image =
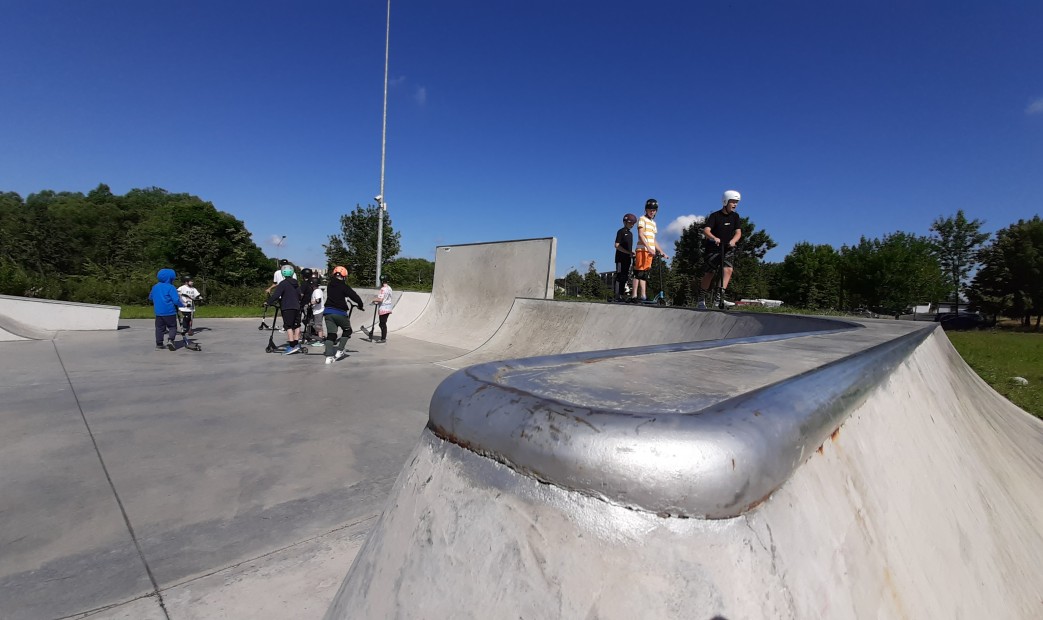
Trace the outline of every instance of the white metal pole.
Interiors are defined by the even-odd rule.
[[[387,1],[387,9],[384,86],[381,160],[379,195],[376,198],[378,209],[378,230],[375,284],[378,289],[381,285],[380,281],[382,262],[382,251],[383,223],[386,206],[383,199],[384,193],[387,115],[388,85],[389,46],[390,34],[390,17],[391,1]]]

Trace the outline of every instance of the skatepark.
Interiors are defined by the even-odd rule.
[[[196,320],[201,351],[154,351],[151,320],[119,320],[118,328],[54,328],[35,311],[24,317],[0,309],[3,414],[0,423],[0,618],[810,618],[1037,617],[1043,610],[1037,561],[1043,552],[1043,425],[995,393],[966,366],[935,324],[552,301],[556,241],[548,239],[438,247],[433,292],[401,297],[386,346],[350,339],[348,359],[324,366],[322,355],[268,355],[258,319]]]

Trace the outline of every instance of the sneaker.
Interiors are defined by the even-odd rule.
[[[301,349],[300,345],[295,345],[288,348],[284,351],[283,355],[289,355],[293,354],[300,353]]]
[[[165,348],[163,344],[164,343],[157,343],[156,346],[156,350],[162,350]]]
[[[334,354],[334,359],[338,361],[344,358],[347,354],[343,351],[336,351],[335,356]]]
[[[708,308],[707,307],[704,300],[700,298],[697,304],[696,309],[701,310],[705,310]]]
[[[376,343],[380,343],[382,344],[386,343],[386,339],[382,338],[381,339],[377,339],[373,341]]]
[[[175,351],[176,349],[175,343],[172,341],[168,341],[166,345],[166,348],[170,351]]]
[[[327,356],[325,359],[325,364],[329,365],[333,363],[335,359],[334,356]]]

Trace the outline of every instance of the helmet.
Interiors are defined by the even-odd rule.
[[[335,277],[346,278],[348,274],[347,269],[342,266],[336,266],[332,272]]]
[[[653,198],[649,198],[646,202],[645,209],[652,209],[657,210],[659,207],[657,200]]]
[[[290,277],[294,275],[294,271],[293,267],[289,265],[284,265],[281,270],[281,274],[285,277]]]
[[[301,272],[302,279],[306,280],[310,280],[314,275],[314,271],[310,268],[304,268]]]
[[[741,200],[741,196],[739,192],[734,190],[728,190],[723,193],[722,198],[722,205],[727,205],[728,201],[733,200],[737,202]]]
[[[290,264],[288,260],[286,259],[280,259],[279,264],[280,266],[284,266]]]
[[[635,215],[631,213],[628,213],[624,215],[623,220],[625,223],[632,223],[630,224],[636,223],[637,219]]]

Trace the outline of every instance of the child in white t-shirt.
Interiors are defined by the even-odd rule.
[[[323,317],[324,311],[324,295],[322,287],[317,286],[312,293],[310,301],[314,318],[314,328],[319,339],[325,339]]]
[[[192,277],[187,277],[183,279],[183,284],[177,290],[183,306],[177,310],[181,313],[183,328],[189,336],[195,335],[192,328],[193,323],[194,307],[197,300],[201,299],[201,293],[194,287],[194,283]]]

